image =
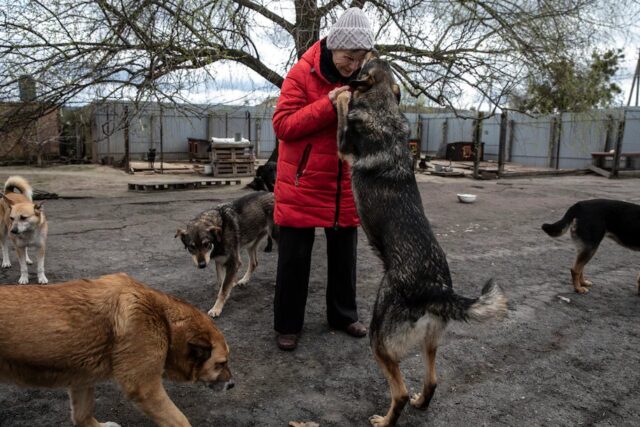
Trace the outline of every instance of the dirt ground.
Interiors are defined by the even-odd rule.
[[[407,407],[400,419],[399,426],[540,425],[640,425],[640,298],[636,293],[639,255],[607,239],[585,271],[595,287],[585,296],[572,293],[569,269],[576,253],[568,235],[553,240],[540,230],[541,223],[559,219],[570,204],[583,198],[604,197],[640,202],[639,179],[610,180],[590,175],[481,181],[418,176],[425,209],[448,259],[458,293],[475,297],[486,280],[494,276],[511,300],[507,319],[482,325],[451,323],[438,353],[439,387],[427,413]],[[196,385],[166,383],[168,393],[194,426],[286,426],[290,420],[314,421],[323,426],[366,426],[369,415],[385,413],[389,400],[387,384],[374,362],[367,339],[356,339],[328,329],[325,317],[325,291],[326,269],[324,232],[317,231],[305,326],[298,350],[288,354],[277,349],[274,340],[272,309],[277,253],[260,253],[258,269],[249,285],[235,288],[217,322],[229,344],[236,387],[226,393]],[[104,166],[74,166],[43,169],[0,168],[0,181],[17,172],[31,180],[36,189],[56,192],[64,198],[46,201],[45,207],[50,223],[46,272],[51,283],[124,271],[161,290],[177,296],[205,311],[212,306],[216,293],[213,268],[198,270],[174,235],[176,229],[204,209],[247,193],[242,186],[148,194],[127,191],[126,182],[163,179],[182,180],[193,176],[131,176]],[[0,386],[0,426],[52,426],[71,425],[66,391],[26,389],[4,384]],[[119,422],[122,426],[149,426],[153,424],[121,395],[116,385],[107,382],[97,388],[96,412],[98,420]],[[369,248],[364,234],[359,234],[358,297],[360,318],[368,323],[381,273],[381,264]],[[424,372],[418,348],[401,365],[411,392],[418,392]],[[16,283],[19,274],[13,251],[14,268],[0,272],[0,284]],[[478,194],[475,204],[460,204],[455,196],[461,192]]]

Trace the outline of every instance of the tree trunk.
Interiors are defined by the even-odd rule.
[[[296,12],[296,28],[294,40],[298,59],[319,39],[320,23],[320,18],[318,15],[317,0],[296,0],[295,4]]]

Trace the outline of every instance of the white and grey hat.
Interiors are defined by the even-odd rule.
[[[327,49],[332,50],[336,49],[343,50],[371,50],[374,45],[374,35],[368,19],[363,11],[355,6],[346,10],[343,14],[332,27],[327,37]]]

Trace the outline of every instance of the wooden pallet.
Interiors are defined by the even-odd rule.
[[[128,191],[148,192],[167,191],[200,189],[210,187],[228,185],[241,185],[241,180],[225,179],[208,179],[206,180],[174,182],[158,182],[136,183],[128,183]]]
[[[247,161],[230,161],[232,162],[214,161],[213,164],[213,176],[218,177],[235,177],[254,176],[255,172],[254,166],[255,164],[253,160]]]
[[[256,161],[253,152],[253,145],[250,143],[211,143],[212,153],[212,161],[215,162]]]

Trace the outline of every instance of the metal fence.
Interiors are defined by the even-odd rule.
[[[533,116],[509,112],[506,117],[507,122],[505,160],[527,166],[563,169],[583,169],[591,163],[591,152],[612,150],[622,128],[622,152],[640,152],[640,107],[628,107],[605,110],[594,110],[584,113],[569,113]],[[199,111],[185,113],[172,107],[154,104],[148,106],[128,120],[129,149],[130,159],[143,159],[149,148],[155,148],[167,160],[188,159],[188,138],[209,139],[213,137],[233,137],[237,133],[253,142],[256,157],[267,158],[276,145],[272,123],[273,107],[204,107]],[[443,153],[449,143],[472,141],[477,112],[467,111],[455,113],[422,114],[410,113],[406,114],[411,126],[413,138],[418,140],[421,152],[431,154]],[[125,152],[124,108],[133,110],[132,106],[121,102],[102,104],[95,109],[92,130],[94,145],[94,161],[106,157],[121,158]],[[484,159],[497,160],[499,151],[501,115],[482,118],[480,142],[484,143]]]
[[[155,103],[136,111],[133,105],[123,102],[113,102],[96,106],[92,112],[93,118],[91,131],[93,143],[93,161],[102,161],[109,159],[117,162],[125,155],[127,143],[130,160],[144,160],[150,148],[156,149],[157,157],[167,160],[186,160],[189,156],[189,139],[209,140],[213,137],[230,138],[239,135],[253,142],[257,157],[268,157],[275,146],[275,139],[271,125],[272,109],[253,107],[227,107],[193,108],[188,111],[180,110],[171,105],[161,106]]]
[[[532,167],[549,167],[559,169],[583,169],[591,165],[591,153],[607,151],[614,149],[616,140],[621,137],[621,153],[640,152],[640,107],[629,107],[605,110],[593,110],[583,113],[567,113],[535,116],[509,112],[506,117],[507,123],[505,160]],[[474,122],[477,118],[477,112],[460,112],[456,115],[452,113],[434,114],[407,114],[415,136],[420,142],[421,151],[432,154],[441,153],[448,143],[473,141]],[[480,142],[484,144],[485,159],[497,160],[499,151],[501,115],[483,118]],[[622,128],[623,134],[618,134]]]

